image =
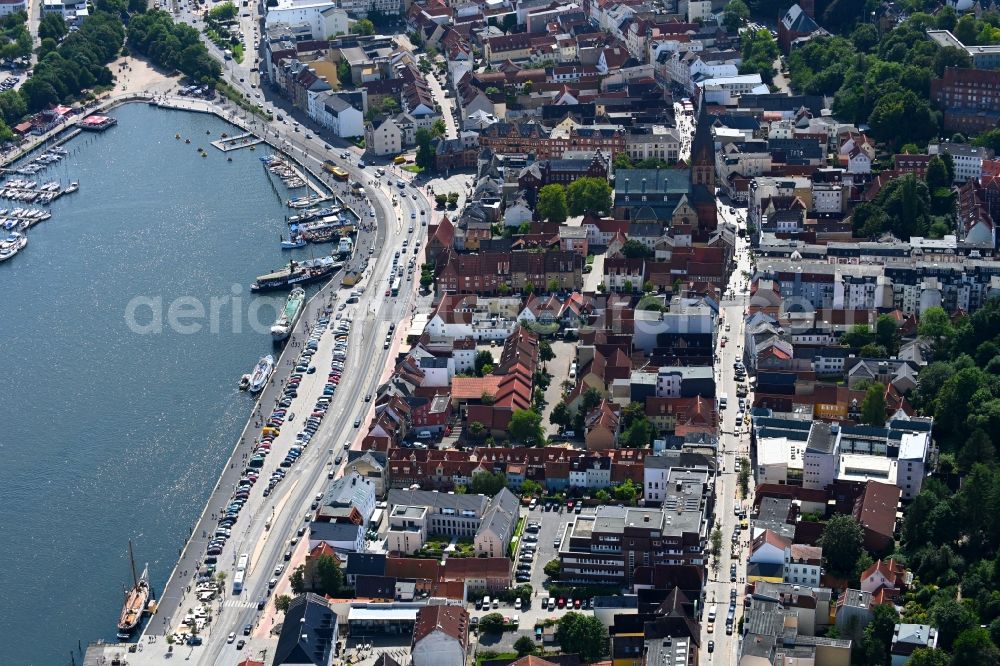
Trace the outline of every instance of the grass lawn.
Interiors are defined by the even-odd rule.
[[[511,652],[497,653],[487,650],[477,652],[475,666],[482,666],[483,661],[498,659],[508,659],[513,660],[517,658],[518,656],[516,652]]]
[[[403,170],[409,172],[416,174],[419,174],[423,172],[423,167],[418,166],[414,164],[412,165],[407,165],[402,167]]]

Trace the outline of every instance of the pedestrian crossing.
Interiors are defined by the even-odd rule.
[[[251,608],[255,608],[256,606],[255,602],[236,599],[228,599],[223,602],[223,607],[228,608],[241,608],[246,609]]]

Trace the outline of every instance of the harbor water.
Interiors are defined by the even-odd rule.
[[[82,134],[64,145],[70,155],[34,179],[80,182],[80,190],[51,204],[52,218],[30,230],[27,248],[0,266],[0,339],[4,357],[3,423],[0,427],[0,534],[4,536],[0,559],[4,588],[0,601],[0,664],[49,666],[80,661],[77,643],[102,638],[113,641],[125,585],[132,586],[126,544],[132,539],[139,569],[147,562],[154,591],[161,589],[249,414],[253,398],[236,390],[238,381],[272,345],[268,329],[284,299],[284,291],[254,297],[248,287],[255,276],[282,266],[291,257],[319,256],[328,246],[281,252],[278,237],[287,233],[285,199],[307,193],[287,190],[264,169],[259,159],[269,147],[221,153],[208,142],[240,131],[213,116],[164,110],[133,103],[113,111],[119,125],[102,134]]]

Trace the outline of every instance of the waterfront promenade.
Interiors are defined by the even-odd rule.
[[[430,205],[422,195],[418,201],[403,197],[398,204],[399,213],[389,200],[396,192],[383,182],[373,186],[370,174],[349,163],[342,163],[364,187],[375,217],[371,218],[363,205],[358,211],[362,222],[354,257],[347,268],[365,273],[366,296],[348,312],[355,312],[355,332],[351,340],[350,364],[333,405],[307,454],[295,472],[325,478],[325,451],[364,431],[352,428],[354,418],[363,418],[374,405],[360,401],[360,396],[377,385],[391,351],[383,351],[378,331],[384,333],[389,321],[400,322],[408,313],[413,284],[400,299],[382,298],[382,277],[389,275],[392,252],[403,239],[401,217],[430,214]],[[191,603],[188,587],[216,524],[211,515],[224,506],[243,470],[243,456],[248,454],[260,430],[254,423],[255,409],[197,523],[190,528],[190,537],[179,551],[177,565],[158,597],[159,605],[129,657],[130,663],[161,663],[167,649],[162,637],[176,626]],[[261,132],[262,123],[247,120],[202,100],[157,96],[177,109],[213,113],[247,131],[259,131],[276,150],[286,149],[291,158],[297,151],[320,163],[298,136],[289,136],[288,130],[273,125]],[[210,644],[194,650],[193,657],[204,663],[214,663],[213,656],[226,646],[223,619],[229,627],[242,626],[241,622],[257,614],[249,602],[230,599],[226,589],[213,625],[215,637],[205,637]],[[258,400],[261,415],[266,418],[289,373],[288,360],[300,350],[289,346],[278,360],[273,378]],[[306,336],[305,321],[316,322],[317,311],[329,305],[340,287],[339,274],[312,299],[294,334],[299,341]],[[286,482],[281,503],[298,516],[303,503],[308,506],[312,482],[302,481],[296,487]],[[86,663],[100,663],[100,659],[122,655],[130,646],[120,645],[89,649]],[[280,535],[294,528],[294,524],[275,524],[268,553],[261,560],[275,559],[284,542]],[[310,174],[336,191],[344,192],[343,186],[302,165]],[[256,584],[260,586],[271,572],[263,563]],[[423,236],[427,228],[418,226],[410,241]],[[248,550],[254,547],[248,535],[244,537]],[[234,614],[242,617],[234,624],[227,619]],[[107,106],[129,100],[107,100]],[[232,566],[220,558],[220,568]],[[237,523],[240,532],[250,527]],[[294,142],[302,147],[291,151]]]

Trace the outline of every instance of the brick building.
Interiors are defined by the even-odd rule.
[[[948,67],[945,71],[943,77],[931,80],[931,97],[944,112],[944,130],[951,132],[978,132],[992,129],[1000,123],[1000,71]]]

